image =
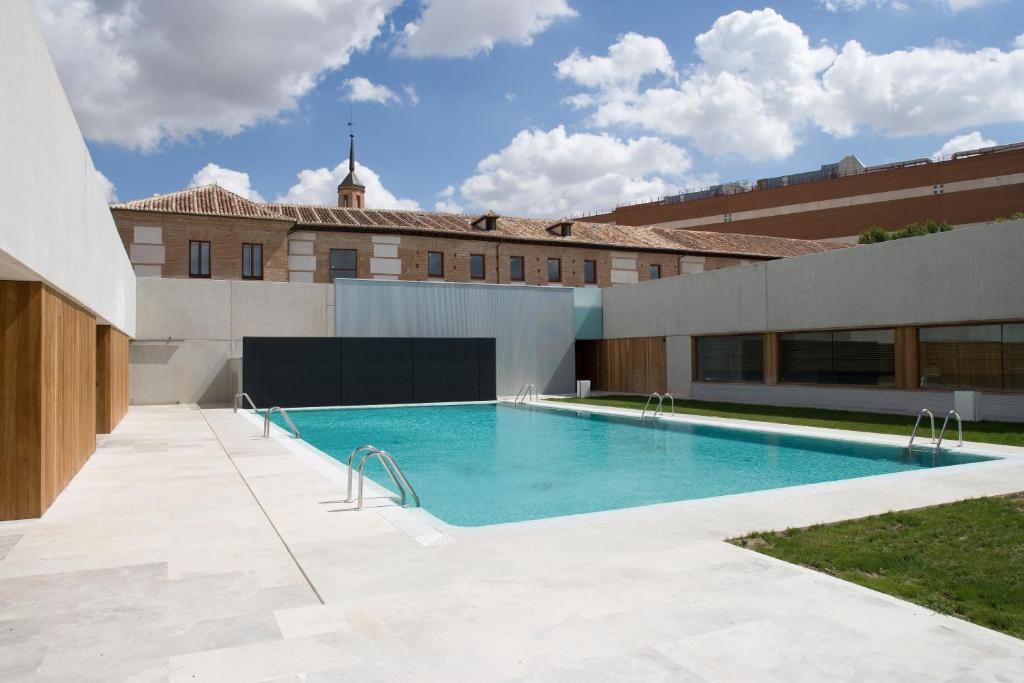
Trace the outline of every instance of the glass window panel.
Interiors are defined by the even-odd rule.
[[[1024,391],[1024,323],[1003,324],[1003,357],[1004,389],[1014,391]]]
[[[357,277],[357,250],[353,249],[330,249],[330,278],[332,282],[336,279],[348,279]]]
[[[833,381],[837,384],[891,386],[895,384],[895,354],[894,331],[890,329],[884,330],[867,330],[837,331],[833,333]]]
[[[697,381],[714,382],[763,382],[763,338],[761,334],[711,337],[701,337],[697,339]]]
[[[661,266],[656,264],[649,266],[649,280],[655,280],[660,279],[661,275]]]
[[[485,259],[484,255],[478,254],[472,254],[470,257],[470,271],[471,278],[478,279],[485,279]]]
[[[242,278],[248,278],[252,277],[252,247],[248,244],[242,244]]]
[[[561,282],[561,268],[560,259],[554,258],[548,258],[548,282]]]
[[[973,325],[924,328],[919,329],[919,354],[922,388],[948,388],[1001,389],[1003,384],[1003,367],[1002,330],[1000,325]]]
[[[428,276],[435,277],[443,277],[443,254],[440,252],[428,252]]]
[[[202,275],[210,275],[210,246],[209,242],[202,242],[200,245],[200,271]]]
[[[832,332],[810,332],[808,333],[787,333],[779,335],[779,379],[783,382],[828,384],[833,383],[832,359]]]
[[[524,280],[524,261],[522,256],[510,256],[510,280],[520,281]]]
[[[189,261],[190,275],[199,275],[199,243],[194,241],[190,242],[190,252]]]
[[[262,278],[263,276],[262,259],[263,261],[262,252],[262,245],[256,244],[258,245],[252,245],[252,276],[255,278]]]
[[[592,260],[584,260],[584,282],[590,284],[596,283],[597,280],[596,275],[596,261]]]

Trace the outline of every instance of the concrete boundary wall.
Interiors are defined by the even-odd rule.
[[[135,275],[108,209],[102,178],[98,175],[52,63],[29,0],[5,0],[0,3],[0,91],[5,97],[0,113],[0,280],[43,281],[94,314],[100,323],[108,323],[129,336],[135,336]]]
[[[218,404],[229,403],[240,388],[242,341],[243,336],[333,336],[333,288],[326,284],[188,279],[138,278],[138,338],[131,344],[129,356],[130,370],[129,401],[133,404],[162,404],[185,403]]]
[[[606,338],[661,336],[667,337],[668,389],[675,394],[707,399],[789,405],[815,405],[912,413],[925,406],[935,410],[952,403],[951,392],[825,387],[691,383],[691,337],[703,335],[1024,320],[1024,220],[1008,222],[774,261],[611,288],[604,292],[604,329]],[[1024,421],[1024,395],[986,394],[981,399],[982,418]]]

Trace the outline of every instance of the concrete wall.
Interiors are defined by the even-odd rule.
[[[239,390],[242,346],[243,336],[333,336],[333,288],[328,285],[278,282],[138,278],[138,338],[131,344],[129,401],[134,404],[198,403],[207,404],[228,403]]]
[[[100,181],[49,56],[29,0],[5,0],[0,3],[0,125],[0,280],[25,280],[45,282],[94,314],[97,318],[131,336],[135,336],[135,276],[110,215]]]
[[[395,281],[339,280],[335,282],[336,335],[342,337],[492,337],[496,339],[498,396],[514,395],[524,383],[534,383],[540,393],[570,393],[574,391],[575,365],[573,292],[571,288],[429,282],[425,283]]]
[[[605,338],[667,336],[668,389],[675,394],[705,399],[778,404],[859,408],[912,413],[925,405],[935,410],[952,403],[951,392],[932,391],[922,392],[843,388],[691,383],[691,338],[696,335],[1014,320],[1024,320],[1024,221],[1013,221],[937,234],[613,288],[604,291]],[[1024,396],[986,395],[981,402],[984,419],[1024,420]]]

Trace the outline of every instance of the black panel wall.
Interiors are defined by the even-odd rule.
[[[492,400],[496,399],[496,347],[494,338],[305,338],[245,337],[243,341],[243,389],[259,407],[298,407]]]

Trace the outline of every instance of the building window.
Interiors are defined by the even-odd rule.
[[[485,256],[481,254],[470,254],[470,277],[473,279],[485,279]]]
[[[561,273],[561,261],[557,258],[548,258],[548,282],[561,282],[562,278]]]
[[[934,184],[933,187],[933,194],[940,195],[944,193],[944,184]]]
[[[701,337],[696,339],[696,355],[697,381],[708,382],[763,382],[763,338],[761,334]]]
[[[444,257],[442,252],[428,252],[428,277],[444,277]]]
[[[523,256],[509,256],[510,278],[511,281],[524,281],[525,277],[524,260]]]
[[[782,382],[849,385],[890,386],[895,384],[895,354],[894,331],[890,329],[877,330],[859,330],[794,333],[779,334],[779,378]]]
[[[596,284],[597,280],[596,265],[596,260],[584,260],[584,282],[588,284]]]
[[[361,201],[361,196],[356,194],[355,198],[356,208],[362,208]]]
[[[330,281],[332,282],[337,279],[342,279],[357,278],[357,250],[353,249],[330,249]]]
[[[206,241],[199,241],[191,240],[189,243],[189,276],[195,278],[210,278],[210,242]]]
[[[649,266],[648,280],[656,280],[661,278],[661,266],[658,264],[653,264]]]
[[[727,213],[723,215],[723,222],[729,223],[732,222],[732,215],[731,213]]]
[[[972,325],[924,328],[919,329],[919,347],[921,375],[921,386],[925,388],[955,388],[988,389],[1021,391],[1024,387],[1024,322],[1000,325]]]
[[[349,195],[345,194],[343,195],[342,196],[342,207],[347,209],[350,205],[350,200]]]
[[[263,256],[261,244],[252,244],[244,243],[242,246],[242,279],[263,279]]]

